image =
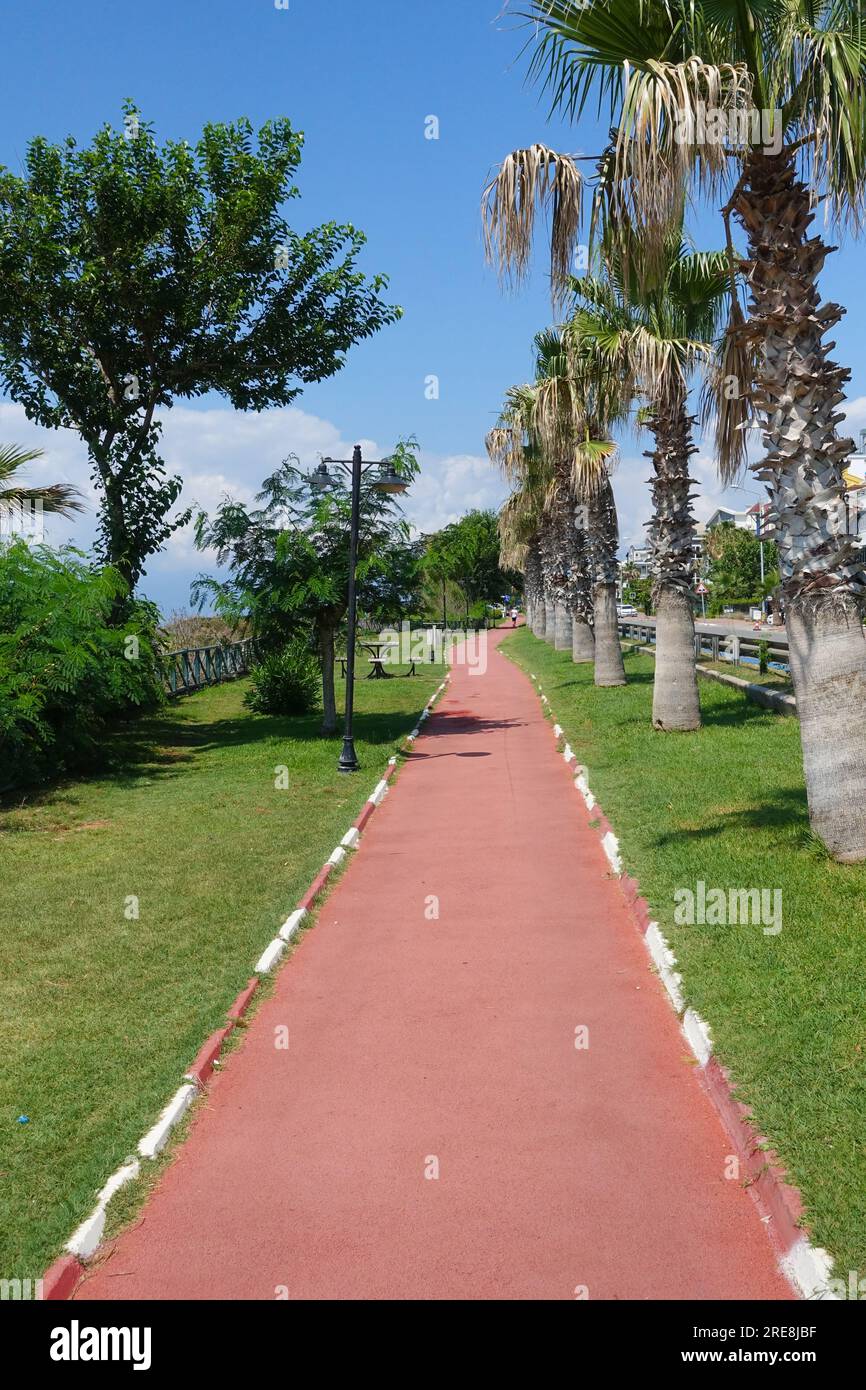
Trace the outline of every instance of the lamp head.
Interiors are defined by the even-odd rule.
[[[373,484],[375,490],[383,493],[400,494],[405,493],[408,489],[408,484],[395,469],[393,463],[386,461],[379,465],[379,474]]]
[[[323,460],[313,471],[309,476],[309,483],[311,491],[316,495],[320,495],[329,489],[333,481],[332,477],[328,470],[327,463]]]

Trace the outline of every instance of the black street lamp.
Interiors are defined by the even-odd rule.
[[[356,568],[360,513],[360,495],[362,474],[373,469],[380,470],[372,485],[377,492],[397,494],[404,493],[408,486],[390,460],[363,463],[360,445],[355,445],[352,460],[323,459],[310,476],[310,488],[319,495],[335,481],[329,473],[329,465],[337,466],[350,473],[352,481],[348,594],[348,622],[346,672],[345,722],[343,744],[338,766],[339,772],[350,773],[360,769],[353,742],[354,685],[354,665],[356,630]]]

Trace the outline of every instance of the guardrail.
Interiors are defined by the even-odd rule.
[[[773,670],[789,673],[788,637],[780,633],[746,635],[740,630],[729,629],[718,631],[698,622],[695,629],[695,655],[697,661],[707,660],[739,666],[759,667],[762,648],[766,653],[768,663]],[[655,644],[655,619],[636,619],[619,619],[620,632],[622,636],[649,646]]]
[[[236,678],[247,673],[253,663],[256,645],[255,639],[250,638],[232,644],[180,650],[168,653],[163,658],[164,682],[169,693],[173,695],[186,694],[223,681]]]

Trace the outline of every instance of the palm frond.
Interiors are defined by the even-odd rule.
[[[80,491],[72,485],[56,484],[37,487],[27,487],[10,481],[19,470],[27,464],[43,457],[43,451],[39,449],[22,449],[15,446],[5,445],[0,447],[0,503],[19,505],[23,503],[39,503],[43,512],[67,517],[85,510]]]
[[[482,220],[485,250],[488,261],[496,266],[501,279],[518,284],[525,278],[529,269],[536,218],[540,211],[548,215],[550,226],[551,270],[555,296],[567,277],[582,223],[583,207],[583,178],[571,155],[558,153],[541,143],[514,151],[503,161],[496,176],[485,189],[482,198]]]

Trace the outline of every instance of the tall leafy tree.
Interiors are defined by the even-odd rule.
[[[227,497],[212,518],[201,512],[196,520],[196,541],[200,549],[214,548],[219,564],[229,567],[228,579],[201,576],[193,585],[193,599],[201,606],[210,599],[219,614],[233,621],[247,619],[264,649],[278,652],[296,635],[308,634],[320,660],[323,698],[323,734],[332,735],[338,730],[334,672],[336,640],[347,610],[351,497],[348,480],[337,474],[325,493],[315,492],[293,456],[265,481],[252,509]],[[395,496],[377,491],[366,476],[363,480],[356,576],[359,611],[392,616],[406,600],[407,566],[416,554]],[[417,474],[416,446],[414,440],[401,442],[392,456],[395,468],[408,482]]]
[[[817,279],[831,247],[811,230],[816,205],[823,200],[830,224],[861,223],[866,189],[866,29],[863,4],[842,0],[527,0],[526,16],[534,24],[532,75],[544,83],[554,109],[575,119],[593,96],[608,108],[614,128],[613,196],[625,202],[646,246],[659,247],[692,182],[711,196],[727,195],[722,216],[739,220],[748,251],[741,262],[728,233],[730,269],[742,268],[750,291],[746,318],[732,295],[732,317],[719,379],[719,455],[730,477],[745,463],[746,423],[758,421],[766,453],[754,469],[767,488],[777,540],[811,823],[837,860],[866,859],[866,728],[849,714],[866,700],[866,651],[861,614],[865,583],[845,521],[842,471],[854,442],[838,436],[838,407],[849,372],[832,361],[826,335],[844,310],[821,302]],[[543,204],[553,211],[552,259],[556,278],[565,278],[580,224],[582,181],[573,158],[537,148],[510,155],[489,194],[488,237],[520,269],[527,265],[534,215]]]
[[[398,317],[400,310],[382,303],[383,277],[365,279],[356,263],[365,238],[352,226],[330,222],[303,234],[293,230],[284,217],[285,204],[299,195],[294,182],[304,139],[284,117],[267,122],[256,135],[248,121],[206,125],[197,143],[159,141],[131,104],[126,105],[124,130],[103,127],[88,147],[36,138],[28,147],[23,175],[0,171],[0,382],[41,426],[78,429],[88,449],[95,483],[103,497],[97,549],[133,588],[146,561],[190,514],[171,514],[181,492],[181,478],[168,476],[159,450],[161,414],[176,401],[218,392],[240,410],[260,410],[293,402],[304,385],[335,374],[350,346]]]

